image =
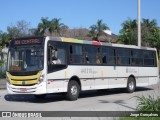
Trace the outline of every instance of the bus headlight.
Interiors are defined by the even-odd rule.
[[[43,74],[41,75],[40,76],[38,80],[39,85],[43,80],[44,79],[44,75]]]

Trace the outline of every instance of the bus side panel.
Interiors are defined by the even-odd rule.
[[[145,86],[150,85],[157,84],[159,80],[157,76],[158,76],[158,68],[156,67],[139,67],[139,75],[137,81],[136,80],[137,86]]]
[[[55,71],[52,72],[47,74],[47,92],[50,93],[56,93],[63,92],[67,92],[67,88],[70,77],[70,74],[72,73],[69,73],[73,71],[71,70],[69,70],[69,65],[66,69]],[[73,67],[72,69],[74,69]],[[78,72],[77,70],[76,72]]]
[[[94,69],[93,68],[95,67],[91,66],[81,66],[80,70],[80,74],[76,76],[80,77],[79,78],[81,83],[81,90],[91,90],[95,89],[95,84],[94,79],[93,75],[94,77]],[[76,72],[74,71],[75,76],[76,74]]]
[[[67,89],[69,81],[70,79],[71,81],[72,77],[76,77],[79,78],[79,79],[81,83],[81,89],[83,90],[87,90],[94,89],[94,85],[93,70],[93,66],[88,66],[72,65],[68,65],[68,67],[66,69],[57,71],[47,74],[47,92],[50,93],[67,92]]]
[[[138,74],[138,67],[123,66],[118,66],[117,68],[118,72],[117,75],[118,73],[117,79],[118,83],[117,81],[117,87],[126,87],[127,85],[128,78],[132,75],[133,76],[137,76]]]
[[[155,75],[153,77],[149,77],[149,85],[151,85],[159,83],[159,68],[158,67],[154,67],[152,73],[154,73],[153,75]],[[153,72],[153,71],[154,71],[155,72]]]
[[[47,74],[47,81],[46,79],[47,85],[47,93],[54,93],[63,92],[64,91],[63,87],[64,81],[64,77],[62,80],[62,77],[61,77],[57,79],[56,80],[56,76],[60,76],[61,73],[61,76],[65,77],[62,75],[66,72],[63,70],[60,71]]]
[[[108,71],[108,66],[94,66],[94,73],[95,85],[95,89],[107,89],[108,87],[108,77],[107,79]]]
[[[117,85],[117,67],[115,66],[108,66],[106,67],[107,71],[107,75],[106,76],[108,80],[108,88],[113,88],[117,87],[116,83]]]

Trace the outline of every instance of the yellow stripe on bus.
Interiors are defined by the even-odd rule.
[[[9,73],[7,73],[8,78],[11,84],[18,85],[29,85],[38,83],[38,80],[40,76],[40,75],[43,73],[39,72],[35,75],[25,76],[14,76]]]
[[[38,80],[25,81],[17,81],[11,80],[10,83],[16,85],[26,85],[37,84],[38,82]]]
[[[9,73],[7,75],[9,79],[20,80],[25,80],[36,79],[40,77],[41,73],[42,72],[38,72],[37,75],[23,76],[14,76]]]

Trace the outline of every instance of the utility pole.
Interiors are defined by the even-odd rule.
[[[141,0],[138,0],[138,46],[141,47]]]

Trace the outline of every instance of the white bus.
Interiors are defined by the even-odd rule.
[[[70,38],[66,38],[54,37],[47,36],[45,37],[36,37],[13,39],[10,44],[9,48],[8,57],[8,63],[6,75],[7,83],[7,89],[9,94],[34,94],[38,98],[43,98],[46,94],[53,93],[66,93],[66,97],[70,100],[77,100],[79,95],[80,91],[87,90],[92,90],[116,88],[126,88],[126,91],[130,93],[134,92],[136,87],[141,87],[159,83],[159,76],[158,59],[157,52],[155,48],[140,48],[136,46],[130,45],[112,44],[99,42],[95,41],[79,40]]]

